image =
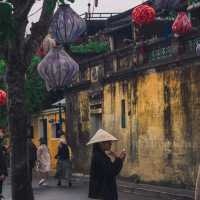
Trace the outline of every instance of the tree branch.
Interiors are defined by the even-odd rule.
[[[13,5],[14,5],[14,15],[15,19],[19,20],[23,20],[27,19],[27,17],[31,9],[35,2],[35,0],[26,0],[24,3],[24,0],[20,0],[16,1]]]
[[[42,12],[39,21],[36,23],[32,23],[31,32],[31,34],[27,40],[26,44],[25,45],[25,55],[24,59],[26,60],[26,64],[27,66],[30,64],[32,56],[35,52],[39,45],[41,44],[42,40],[47,33],[48,31],[49,25],[55,9],[57,0],[44,0],[43,3]]]

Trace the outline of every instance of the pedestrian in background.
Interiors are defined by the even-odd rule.
[[[117,200],[118,198],[116,181],[116,177],[120,172],[121,171],[126,154],[125,150],[124,149],[118,157],[115,153],[111,151],[112,142],[117,140],[116,138],[107,132],[101,129],[96,132],[96,133],[90,140],[87,145],[93,144],[93,149],[91,165],[90,171],[89,194],[89,198],[95,199],[108,200]]]
[[[195,194],[195,200],[200,200],[200,167],[199,165],[198,172],[196,181]]]
[[[3,145],[2,144],[3,137],[1,135],[0,138],[0,144],[1,142],[0,148],[0,200],[4,198],[2,194],[2,191],[3,183],[5,180],[8,174],[7,171],[7,166],[6,162],[5,149]]]
[[[55,177],[59,180],[58,181],[57,185],[60,186],[62,185],[62,180],[64,180],[68,181],[68,186],[71,187],[72,185],[71,179],[72,175],[72,152],[70,147],[67,143],[65,138],[63,134],[60,139],[60,143],[58,147],[57,154],[55,157],[57,160],[57,166],[56,173]]]
[[[41,178],[39,182],[39,186],[40,185],[46,186],[47,184],[48,177],[50,170],[50,166],[51,162],[50,155],[48,148],[44,139],[42,137],[40,140],[40,145],[37,150],[37,167],[40,174]]]

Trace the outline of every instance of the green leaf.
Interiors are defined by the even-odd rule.
[[[2,59],[0,59],[0,75],[4,74],[6,69],[6,62]]]
[[[74,53],[79,53],[83,54],[92,53],[104,53],[108,51],[109,51],[109,45],[105,42],[89,41],[91,42],[89,42],[85,44],[76,45],[72,45],[70,46],[70,50]]]

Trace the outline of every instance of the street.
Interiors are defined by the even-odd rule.
[[[73,183],[73,187],[69,188],[65,186],[59,187],[56,186],[56,181],[52,179],[51,180],[48,186],[38,186],[35,180],[34,183],[33,189],[34,187],[35,200],[83,200],[90,200],[87,196],[88,190],[88,184],[85,182],[77,182]],[[119,192],[119,200],[159,200],[155,198],[154,198],[142,197],[144,196],[132,194],[124,192]],[[4,187],[4,195],[6,200],[11,200],[10,184],[6,183]]]

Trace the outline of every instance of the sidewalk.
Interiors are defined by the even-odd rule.
[[[145,184],[136,184],[129,181],[119,180],[118,181],[118,185],[119,191],[124,193],[131,194],[137,196],[143,196],[145,200],[148,196],[148,199],[153,199],[172,200],[194,200],[194,191],[185,189],[171,188],[169,187],[157,186]],[[89,180],[89,176],[79,173],[74,173],[72,182],[76,185],[82,185],[86,186]],[[10,195],[10,180],[7,180],[5,184],[4,193],[8,200],[11,200]],[[37,183],[38,183],[38,179],[39,178],[35,177],[33,185],[35,191],[36,197],[37,195],[37,191],[40,191],[40,188]],[[56,182],[53,178],[50,178],[50,186],[56,186]]]
[[[193,200],[194,198],[194,191],[185,189],[173,188],[169,187],[159,186],[144,184],[136,184],[129,181],[126,181],[118,180],[118,184],[119,190],[125,192],[140,195],[151,197],[154,198],[152,197],[163,199],[183,200]],[[88,175],[78,174],[74,174],[74,178],[77,179],[79,179],[88,183],[89,177]]]

